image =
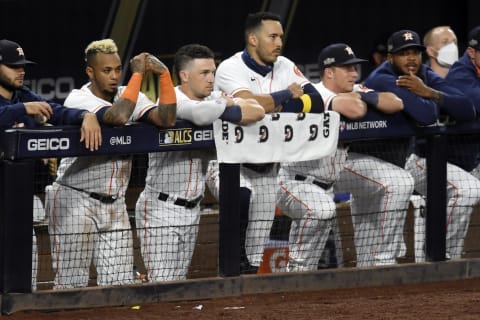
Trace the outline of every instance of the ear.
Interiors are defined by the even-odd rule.
[[[334,72],[332,68],[331,67],[327,67],[326,69],[325,67],[325,75],[326,75],[328,79],[332,79],[333,77]]]
[[[387,60],[389,63],[393,63],[393,55],[390,53],[388,53],[387,56]]]
[[[467,53],[470,59],[474,59],[475,55],[475,49],[474,49],[471,47],[467,47]]]
[[[181,70],[179,73],[179,75],[181,83],[183,83],[188,82],[189,76],[189,72],[185,70]]]
[[[248,44],[254,47],[256,47],[258,43],[258,39],[256,35],[252,32],[253,33],[249,33],[247,37]]]
[[[428,57],[430,57],[435,58],[436,56],[435,50],[432,47],[428,46],[427,48],[426,46],[426,51],[425,51]]]
[[[88,79],[92,79],[93,77],[93,75],[94,71],[92,67],[88,66],[87,66],[85,70],[87,75],[90,78]]]

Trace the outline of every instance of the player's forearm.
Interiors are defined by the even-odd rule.
[[[382,92],[378,94],[378,100],[377,109],[385,113],[392,113],[397,112],[403,110],[403,101],[394,94],[389,92]]]
[[[176,120],[177,109],[176,104],[159,104],[153,111],[149,113],[149,121],[158,126],[165,127],[171,127],[175,126]]]
[[[359,98],[353,96],[345,95],[339,95],[334,97],[331,103],[332,106],[332,110],[337,112],[346,117],[353,120],[358,119],[362,117],[366,114],[367,108],[366,103]]]
[[[235,97],[238,97],[246,99],[252,98],[256,100],[264,109],[266,113],[274,112],[276,107],[274,101],[274,100],[270,94],[254,94],[248,91],[241,91],[237,93],[236,92]]]
[[[104,113],[102,122],[109,125],[123,125],[127,123],[135,107],[136,103],[128,99],[124,98],[119,98],[114,104],[113,106],[109,107],[105,113]]]

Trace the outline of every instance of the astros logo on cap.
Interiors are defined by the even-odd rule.
[[[403,34],[404,40],[406,41],[410,40],[414,40],[413,38],[413,34],[411,32],[407,32]]]

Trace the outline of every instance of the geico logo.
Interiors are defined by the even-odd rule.
[[[69,138],[54,138],[46,139],[48,138],[43,138],[41,139],[29,139],[27,142],[27,150],[30,151],[36,151],[57,150],[68,150],[69,148]]]
[[[74,79],[71,77],[60,77],[58,78],[43,78],[37,79],[25,80],[24,84],[29,87],[35,92],[40,95],[44,98],[48,100],[56,98],[59,99],[65,99],[68,95],[75,87]]]
[[[209,141],[213,140],[213,130],[202,130],[200,131],[195,131],[194,134],[194,141]]]
[[[131,136],[112,136],[110,139],[110,145],[130,145],[131,143]]]

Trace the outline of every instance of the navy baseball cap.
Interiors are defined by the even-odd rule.
[[[468,33],[468,46],[473,48],[474,49],[480,49],[480,26],[478,26],[474,28]]]
[[[413,47],[417,48],[423,51],[426,49],[422,44],[419,35],[415,31],[407,30],[401,30],[392,34],[389,38],[387,42],[387,49],[389,53],[395,53],[402,50]]]
[[[35,64],[35,62],[26,60],[24,52],[20,45],[17,43],[3,38],[0,42],[0,63],[9,66],[17,66],[22,65]]]
[[[342,43],[336,43],[330,45],[326,47],[320,52],[318,60],[320,69],[322,70],[328,67],[355,64],[360,63],[368,61],[366,60],[357,58],[354,53],[352,49],[346,44]]]

